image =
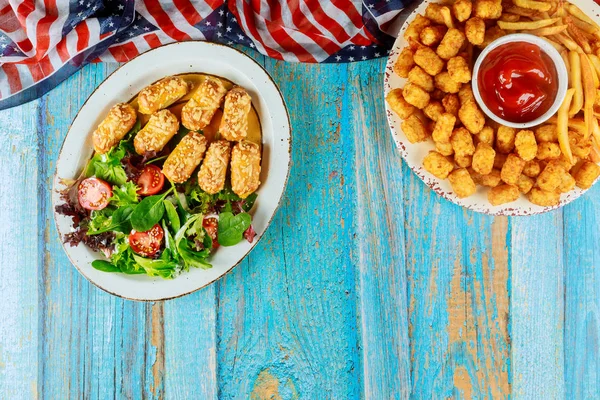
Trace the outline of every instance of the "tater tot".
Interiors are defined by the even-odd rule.
[[[143,89],[140,92],[138,96],[138,111],[143,114],[153,114],[153,113],[169,106],[188,93],[189,89],[188,83],[181,78],[172,76],[170,77],[166,77],[159,81]]]
[[[243,140],[235,144],[231,153],[231,184],[233,192],[244,199],[257,190],[260,184],[261,158],[260,146],[255,143],[245,140]]]
[[[525,161],[518,156],[514,154],[509,154],[501,170],[501,177],[504,182],[508,184],[513,185],[517,184],[518,179],[521,174],[525,164]]]
[[[416,114],[412,114],[412,115],[402,122],[401,127],[407,138],[411,143],[415,143],[425,141],[429,136],[428,130],[423,122]]]
[[[470,173],[472,177],[476,184],[485,186],[490,187],[496,187],[501,183],[500,170],[494,169],[488,175],[483,175],[479,173],[472,169],[470,169]]]
[[[453,132],[454,126],[456,122],[456,117],[451,114],[447,113],[441,114],[436,123],[432,135],[433,140],[436,142],[445,143],[449,142]]]
[[[247,137],[248,125],[248,118],[251,108],[251,98],[244,88],[237,86],[226,93],[223,109],[223,115],[219,129],[222,137],[230,141],[239,141]]]
[[[513,185],[503,184],[492,188],[488,191],[488,199],[492,205],[496,206],[499,205],[515,201],[520,197],[520,192],[517,186]]]
[[[440,4],[434,3],[430,3],[427,7],[425,11],[425,17],[434,22],[438,24],[445,24],[445,20],[443,14],[444,13],[443,9],[447,9],[449,11],[447,7]]]
[[[453,5],[453,12],[455,17],[459,22],[463,22],[469,19],[471,15],[472,11],[472,4],[471,0],[456,0]]]
[[[439,142],[433,142],[435,143],[436,151],[445,156],[451,156],[455,153],[454,152],[452,145],[450,142],[445,143]]]
[[[558,142],[558,138],[557,129],[556,125],[543,125],[545,126],[538,127],[535,131],[535,136],[537,143],[546,142]]]
[[[484,126],[484,127],[476,136],[477,140],[481,143],[485,143],[491,146],[493,146],[495,137],[494,129],[492,127],[488,126]]]
[[[519,176],[519,177],[516,184],[519,189],[520,193],[527,194],[531,190],[534,184],[535,183],[533,179],[523,174]]]
[[[533,131],[527,130],[521,130],[516,134],[515,141],[515,145],[516,151],[520,158],[526,161],[531,161],[536,157],[537,151],[537,145]]]
[[[431,98],[435,100],[441,101],[446,95],[446,93],[445,93],[439,89],[436,88],[431,94]]]
[[[501,0],[475,0],[473,12],[475,16],[484,19],[498,19],[502,14],[502,7]]]
[[[471,72],[468,64],[464,57],[461,56],[457,56],[450,59],[447,64],[447,69],[450,76],[454,81],[462,83],[467,83],[471,81]]]
[[[555,159],[560,157],[561,153],[560,146],[556,143],[544,142],[538,144],[538,148],[537,157],[540,160],[544,160]]]
[[[551,192],[556,190],[562,182],[563,175],[565,171],[559,163],[553,161],[548,163],[544,169],[537,178],[536,182],[537,186],[543,190]]]
[[[415,18],[409,25],[404,33],[404,37],[410,44],[410,40],[419,41],[421,31],[426,27],[431,25],[431,21],[427,18],[426,18],[419,14],[417,14]]]
[[[443,69],[445,65],[444,61],[430,48],[424,47],[417,50],[414,55],[414,62],[430,75],[435,76],[439,74]]]
[[[403,90],[399,88],[395,88],[386,96],[386,100],[391,108],[401,119],[407,119],[411,115],[417,110],[414,106],[408,103],[404,98],[402,94]]]
[[[410,71],[415,65],[414,58],[414,53],[411,49],[407,47],[402,50],[397,59],[393,67],[394,72],[398,75],[403,78],[407,78]]]
[[[429,103],[430,99],[429,93],[419,86],[412,83],[408,83],[403,90],[403,94],[405,101],[419,109],[423,109]]]
[[[585,139],[582,135],[578,133],[573,131],[569,131],[568,134],[570,147],[572,152],[573,156],[582,159],[584,159],[588,157],[591,151],[592,147],[591,141],[589,139]]]
[[[493,170],[495,155],[496,153],[492,146],[484,142],[480,142],[477,146],[474,153],[473,158],[472,166],[474,170],[480,174],[485,175],[490,174]]]
[[[434,26],[429,26],[425,28],[421,31],[420,36],[421,43],[427,46],[433,46],[439,44],[443,38],[447,30],[446,26],[439,25]]]
[[[460,102],[458,97],[456,94],[448,93],[442,100],[442,104],[446,112],[458,117],[458,112],[460,108]]]
[[[428,74],[419,66],[415,66],[408,74],[408,80],[409,82],[417,85],[426,91],[431,93],[435,89],[434,84],[434,80],[432,76]]]
[[[459,119],[468,130],[473,134],[478,134],[483,128],[485,124],[485,116],[479,108],[476,103],[472,102],[467,102],[460,107],[459,114]]]
[[[443,105],[438,101],[430,101],[430,103],[423,109],[423,113],[430,119],[436,123],[439,117],[439,116],[445,112],[446,112]]]
[[[209,77],[201,83],[190,99],[183,107],[181,113],[181,122],[187,129],[194,130],[199,130],[209,125],[215,113],[220,106],[227,90],[220,79]]]
[[[485,33],[484,41],[483,42],[479,47],[483,48],[490,44],[492,42],[506,35],[506,31],[505,31],[501,29],[497,26],[493,26],[492,28],[486,30]]]
[[[459,91],[458,96],[462,105],[464,105],[467,103],[471,102],[475,103],[475,98],[472,89],[471,85],[463,85]]]
[[[218,193],[224,188],[227,169],[229,162],[231,150],[229,141],[224,140],[218,140],[211,143],[203,163],[198,174],[198,184],[201,189],[207,193],[212,194]],[[258,164],[260,167],[260,160]]]
[[[537,205],[546,207],[558,205],[560,201],[560,193],[554,192],[549,192],[536,187],[533,187],[527,196],[530,202]]]
[[[462,156],[454,155],[454,160],[457,165],[462,168],[467,168],[471,166],[472,164],[473,157],[471,156]]]
[[[526,163],[523,169],[522,173],[527,176],[531,178],[536,178],[541,172],[541,167],[539,162],[535,160],[531,160]]]
[[[600,174],[600,167],[596,164],[592,162],[588,161],[584,161],[582,165],[578,168],[574,175],[576,182],[577,186],[583,189],[589,189]]]
[[[499,126],[496,135],[496,148],[499,152],[507,154],[513,151],[515,145],[516,133],[516,129],[514,128],[503,126]]]
[[[450,28],[446,33],[440,44],[437,49],[437,54],[441,59],[448,60],[456,56],[462,47],[465,41],[465,37],[464,33],[459,30],[455,28]]]
[[[570,171],[572,167],[573,167],[575,163],[575,160],[573,160],[574,162],[572,162],[565,157],[565,156],[561,154],[561,156],[553,160],[553,161],[557,163],[563,167],[565,171]]]
[[[188,180],[194,171],[200,164],[206,151],[207,141],[204,135],[194,131],[190,131],[177,145],[169,155],[163,165],[162,172],[172,183],[182,183]]]
[[[484,43],[485,37],[485,33],[486,29],[484,20],[478,17],[474,17],[469,19],[466,23],[465,27],[465,31],[466,37],[469,42],[474,45],[480,45]]]
[[[92,139],[94,150],[98,153],[103,154],[107,152],[120,142],[136,123],[137,119],[137,113],[133,107],[126,103],[119,103],[112,107],[103,121],[98,126],[92,135]]]
[[[152,115],[147,123],[137,134],[134,139],[134,146],[137,153],[141,155],[151,152],[160,152],[164,147],[178,131],[179,127],[179,122],[176,116],[168,110],[161,110],[152,114]]]
[[[438,178],[442,179],[446,179],[450,173],[454,168],[454,164],[441,154],[435,151],[430,151],[423,161],[424,169],[430,173]]]
[[[473,143],[472,135],[464,128],[457,128],[452,134],[450,141],[452,145],[454,152],[459,156],[469,156],[473,155],[475,151],[475,147]]]
[[[464,168],[460,168],[453,171],[448,177],[449,180],[456,195],[460,198],[464,198],[470,196],[476,192],[476,186],[468,171]]]
[[[561,193],[566,193],[574,189],[576,185],[576,181],[575,181],[574,177],[567,172],[565,171],[563,174],[561,182],[557,190]]]
[[[458,93],[461,87],[462,86],[460,82],[457,82],[452,79],[447,71],[445,71],[435,76],[434,81],[435,79],[435,87],[447,93],[451,93],[455,94]]]
[[[494,168],[501,169],[506,161],[508,156],[509,155],[497,152],[496,151],[496,155],[494,159]]]

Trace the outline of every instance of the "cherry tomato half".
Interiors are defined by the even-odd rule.
[[[208,217],[210,218],[205,218],[203,221],[203,226],[204,228],[212,239],[212,244],[213,242],[212,248],[215,249],[219,247],[218,239],[217,237],[218,221],[217,219],[213,217]]]
[[[149,231],[143,232],[139,232],[132,230],[129,237],[129,244],[134,252],[145,257],[151,257],[157,253],[160,249],[164,235],[164,231],[160,225],[156,224]]]
[[[84,209],[91,210],[100,210],[105,208],[109,203],[110,198],[112,197],[112,190],[111,185],[103,180],[93,177],[82,180],[78,187],[78,199],[79,203]]]
[[[140,175],[137,181],[139,189],[137,193],[141,195],[147,196],[156,194],[162,190],[164,183],[164,176],[160,168],[154,165],[150,164],[145,166]]]

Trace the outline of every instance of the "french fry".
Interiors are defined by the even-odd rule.
[[[592,50],[589,42],[583,33],[572,23],[571,19],[567,19],[567,31],[579,46],[583,49],[585,53],[591,53]]]
[[[558,26],[553,26],[547,27],[531,30],[527,33],[538,36],[549,36],[558,34],[567,30],[568,26],[566,25],[556,25]]]
[[[553,38],[562,44],[571,51],[578,51],[578,50],[582,51],[578,44],[564,34],[557,34],[559,35],[554,35]]]
[[[545,19],[534,21],[509,22],[499,20],[497,23],[501,29],[510,30],[529,30],[543,28],[552,25],[561,20],[561,18],[553,18],[551,19]]]
[[[597,38],[598,39],[600,39],[600,29],[596,26],[590,24],[575,17],[571,18],[569,18],[574,25],[581,30]]]
[[[577,18],[600,29],[600,28],[597,23],[587,16],[583,11],[573,4],[568,3],[570,4],[565,4],[565,7],[569,13],[570,14],[576,18]]]
[[[592,120],[594,119],[593,112],[593,107],[596,100],[596,89],[594,84],[592,68],[585,54],[581,53],[579,55],[581,66],[581,71],[585,103],[584,101],[584,118],[586,126],[586,133],[583,138],[587,139],[591,135],[593,128],[593,124]]]
[[[586,54],[584,54],[590,64],[592,74],[594,82],[594,86],[596,89],[600,88],[600,77],[598,74],[598,72],[594,66],[591,60],[590,55]]]
[[[569,51],[565,50],[564,50],[560,52],[560,54],[565,64],[568,74],[568,87],[572,87],[571,78],[571,67],[569,57]]]
[[[569,122],[569,110],[576,90],[572,88],[567,90],[567,93],[563,102],[558,112],[557,117],[557,131],[559,144],[562,152],[569,162],[573,164],[573,157],[572,152],[570,146],[568,134]]]
[[[586,126],[584,120],[580,118],[570,118],[568,121],[568,127],[572,130],[577,132],[582,136],[586,135],[585,134]],[[553,116],[546,122],[549,124],[557,124],[558,121],[557,116]]]
[[[569,58],[571,70],[571,86],[574,90],[573,100],[569,112],[569,116],[574,117],[582,108],[584,104],[584,98],[582,82],[581,63],[580,57],[576,51],[571,51],[569,54]]]
[[[600,58],[594,54],[589,54],[588,57],[590,61],[598,76],[600,77]]]
[[[591,137],[592,143],[596,146],[597,146],[599,141],[600,141],[600,125],[597,118],[594,117],[592,123],[593,130],[592,131],[592,139]]]
[[[549,11],[551,8],[551,4],[546,2],[529,0],[513,0],[513,3],[518,6],[523,8],[535,10],[545,12]]]
[[[538,19],[540,15],[539,11],[529,9],[525,8],[515,5],[508,5],[504,7],[503,8],[503,12],[505,12],[518,15],[522,17],[527,17],[533,19]]]
[[[562,45],[551,39],[547,37],[541,37],[545,40],[550,44],[560,53],[561,53],[567,49]]]

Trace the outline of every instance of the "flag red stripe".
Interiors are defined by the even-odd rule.
[[[350,36],[346,33],[342,26],[328,15],[327,15],[321,7],[318,0],[307,0],[306,3],[314,18],[317,22],[325,28],[335,37],[338,42],[343,43],[349,40]]]
[[[193,26],[202,20],[202,16],[198,13],[189,0],[173,0],[174,4],[189,24]]]
[[[42,70],[44,77],[51,75],[54,71],[54,68],[48,56],[45,57],[41,59],[39,64]]]
[[[101,34],[100,33],[99,39],[102,40],[112,35],[115,32],[109,31],[108,32]]]
[[[349,4],[348,0],[331,0],[332,4],[345,13],[355,26],[355,27],[360,28],[363,26],[362,16],[356,9],[353,5]]]
[[[160,29],[161,29],[169,36],[178,41],[190,40],[191,38],[185,33],[176,28],[169,16],[164,10],[161,6],[158,0],[144,0],[144,3],[148,11],[154,18],[158,24]]]
[[[5,63],[2,67],[7,76],[11,94],[13,94],[22,90],[22,87],[19,73],[17,68],[14,64],[10,63]]]
[[[34,63],[36,64],[27,64],[27,68],[28,68],[32,76],[34,82],[37,82],[41,80],[44,76],[43,72],[38,63]]]
[[[57,44],[57,51],[60,58],[63,63],[67,62],[70,58],[70,55],[67,48],[67,41],[66,37],[62,37],[64,38]]]
[[[121,46],[113,46],[108,49],[111,54],[117,63],[118,62],[124,62],[128,61],[128,60],[125,54],[121,48]]]
[[[223,0],[205,0],[206,2],[213,10],[219,7],[223,4]]]
[[[302,62],[317,62],[307,50],[299,44],[291,37],[287,33],[279,24],[274,24],[265,20],[267,28],[271,34],[274,40],[280,44],[285,50],[293,53],[297,56],[298,60]]]
[[[134,58],[138,55],[139,55],[139,50],[138,52],[137,48],[134,43],[130,42],[126,43],[121,46],[128,60],[130,60]]]
[[[77,42],[76,50],[79,52],[86,48],[88,46],[89,36],[89,30],[87,26],[87,23],[83,22],[83,23],[78,24],[75,29],[75,33],[76,32],[78,37]]]
[[[260,42],[267,53],[267,55],[274,58],[283,59],[282,55],[278,52],[272,49],[265,45],[262,38],[259,33],[254,24],[254,20],[246,17],[252,15],[252,10],[249,4],[244,1],[243,4],[243,16],[250,33],[254,38],[256,40]],[[238,12],[236,8],[230,8],[230,12],[241,22],[241,17]],[[229,4],[233,7],[232,3]]]
[[[325,50],[328,54],[332,54],[338,51],[341,47],[336,43],[330,40],[307,19],[301,11],[300,9],[298,0],[290,0],[288,4],[292,15],[292,20],[297,29],[303,33]],[[281,11],[279,10],[281,24]],[[277,3],[277,8],[279,8],[279,3]]]
[[[148,43],[151,48],[159,47],[162,44],[160,40],[156,34],[152,33],[150,34],[144,35],[143,37],[147,43]]]
[[[29,39],[25,39],[17,43],[18,47],[24,52],[29,52],[33,47]]]
[[[17,7],[16,14],[19,20],[24,31],[26,31],[26,19],[35,9],[35,0],[25,0]]]
[[[40,19],[37,24],[36,33],[37,40],[36,45],[36,59],[40,60],[40,59],[44,57],[49,46],[50,42],[49,30],[53,22],[58,18],[55,0],[44,0],[45,8],[46,12],[45,16]]]

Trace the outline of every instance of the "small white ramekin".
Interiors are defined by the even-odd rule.
[[[568,87],[568,72],[565,64],[560,54],[553,46],[543,39],[534,35],[518,33],[504,36],[490,43],[480,54],[475,63],[472,80],[472,86],[474,95],[477,102],[486,115],[498,123],[510,127],[520,129],[525,129],[542,124],[556,114],[565,97]],[[478,78],[480,68],[483,61],[489,53],[500,46],[514,42],[525,42],[537,45],[550,57],[556,67],[558,78],[558,90],[556,98],[550,109],[544,114],[538,118],[532,121],[524,123],[518,123],[507,121],[496,115],[490,110],[484,102],[479,91]]]

